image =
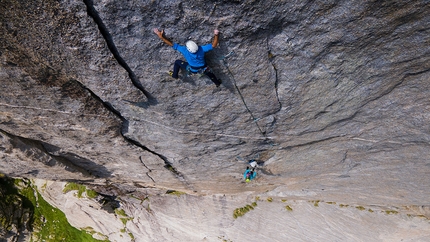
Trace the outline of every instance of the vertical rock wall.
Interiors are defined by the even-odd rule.
[[[236,193],[245,190],[263,191],[274,189],[280,193],[306,190],[329,198],[345,192],[345,184],[365,200],[417,203],[428,198],[429,146],[429,12],[428,1],[326,1],[272,2],[250,1],[125,1],[11,1],[1,1],[1,95],[0,99],[2,148],[0,168],[7,175],[38,177],[48,179],[73,179],[101,184],[110,183],[125,183],[207,193],[216,192]],[[167,37],[181,44],[192,38],[199,44],[211,43],[213,28],[221,31],[220,46],[206,55],[210,67],[224,82],[218,89],[206,78],[188,77],[182,72],[180,80],[173,80],[166,74],[180,54],[162,43],[152,32],[153,27],[164,29]],[[259,168],[259,178],[251,187],[241,184],[241,174],[247,165],[238,156],[248,159],[256,157],[265,164]],[[374,196],[376,188],[381,196]]]

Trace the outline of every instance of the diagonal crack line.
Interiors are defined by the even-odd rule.
[[[182,182],[188,186],[189,184],[187,183],[185,178],[183,174],[178,171],[172,164],[172,163],[168,161],[167,157],[164,156],[156,152],[151,150],[139,142],[130,138],[126,136],[121,132],[121,133],[124,138],[124,139],[133,144],[157,156],[164,161],[165,164],[164,167],[165,168],[171,172]]]
[[[231,77],[232,77],[234,85],[245,107],[247,111],[251,116],[252,120],[254,121],[258,120],[254,115],[247,105],[247,104],[237,84],[234,76],[227,64],[225,59],[222,60],[222,61],[228,72]],[[258,129],[262,135],[266,138],[268,138],[266,135],[266,134],[261,128],[258,123],[259,122],[252,122],[255,123]]]
[[[317,140],[310,141],[303,143],[292,145],[287,146],[282,148],[282,149],[286,150],[301,147],[308,146],[324,142],[330,140],[339,138],[343,138],[345,136],[343,135],[335,135],[337,136],[333,136],[324,138]]]
[[[133,85],[137,88],[146,96],[149,101],[154,102],[156,101],[154,97],[148,92],[144,88],[140,82],[139,79],[131,69],[126,62],[119,53],[119,52],[112,38],[112,36],[94,6],[93,0],[83,0],[87,8],[87,13],[94,21],[97,25],[101,34],[105,40],[109,49],[119,64],[128,72],[130,80],[132,81]]]
[[[120,133],[125,140],[130,143],[141,148],[142,149],[150,153],[155,155],[164,161],[165,165],[163,166],[170,171],[180,180],[184,182],[185,182],[185,180],[184,176],[173,167],[171,162],[169,162],[167,158],[164,156],[156,152],[151,150],[147,147],[139,142],[128,137],[123,133],[123,128],[128,121],[125,117],[109,103],[104,101],[99,97],[90,89],[86,87],[81,83],[79,81],[73,80],[75,81],[84,89],[88,91],[92,97],[103,104],[106,109],[107,109],[114,114],[121,120],[122,124],[123,127],[121,128]]]

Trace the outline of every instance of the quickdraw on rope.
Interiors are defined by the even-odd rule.
[[[230,51],[228,54],[220,58],[220,60],[223,60],[228,58],[235,54],[235,52],[234,51]]]

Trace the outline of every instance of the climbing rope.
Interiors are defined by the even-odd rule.
[[[235,52],[234,51],[230,51],[228,54],[220,58],[222,61],[228,72],[231,77],[232,77],[234,85],[239,94],[240,97],[246,109],[251,116],[251,117],[253,121],[256,125],[261,134],[265,137],[267,137],[266,136],[265,132],[264,132],[256,121],[260,120],[254,116],[252,112],[247,105],[243,96],[240,91],[238,87],[235,79],[233,74],[228,66],[228,62],[227,64],[226,60],[227,59],[235,54]]]

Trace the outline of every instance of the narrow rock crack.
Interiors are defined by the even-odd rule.
[[[155,184],[155,180],[148,174],[153,171],[143,162],[141,155],[139,158],[141,162],[148,170],[148,172],[146,172],[146,174]]]
[[[128,137],[123,133],[123,128],[121,128],[120,133],[125,140],[130,143],[141,148],[142,149],[148,152],[157,156],[164,161],[165,164],[164,167],[173,173],[177,178],[183,182],[185,182],[185,180],[184,176],[173,167],[172,163],[168,161],[168,159],[164,156],[156,152],[151,150],[147,147],[139,142]],[[101,103],[102,103],[105,108],[117,116],[121,120],[123,127],[128,121],[127,119],[123,117],[121,113],[117,110],[109,103],[104,101],[99,97],[90,89],[85,86],[81,83],[77,81],[76,81],[81,87],[82,88],[88,91],[92,97]],[[144,165],[148,170],[150,170],[145,164]]]
[[[275,57],[272,53],[270,49],[269,40],[269,38],[268,37],[266,43],[267,41],[268,59],[269,63],[272,65],[275,75],[275,92],[278,104],[279,104],[279,108],[278,109],[275,113],[279,112],[282,108],[282,104],[279,98],[278,89],[279,80],[278,75],[278,71],[274,63],[273,64],[273,60]]]
[[[87,8],[88,15],[92,18],[97,25],[101,34],[105,40],[109,49],[119,64],[126,70],[129,75],[129,77],[135,87],[139,89],[146,97],[150,103],[156,103],[156,99],[148,92],[145,89],[140,82],[139,79],[133,71],[128,65],[126,61],[123,59],[118,50],[109,31],[95,8],[92,0],[83,0]]]
[[[232,77],[233,83],[243,103],[245,108],[250,115],[253,121],[258,121],[259,119],[255,117],[253,113],[249,108],[238,86],[237,85],[235,78],[233,74],[228,66],[228,63],[226,62],[226,58],[223,58],[222,61],[228,72],[231,77]],[[266,135],[265,131],[262,130],[258,123],[259,122],[252,122],[255,123],[255,124],[262,135],[267,138]]]

